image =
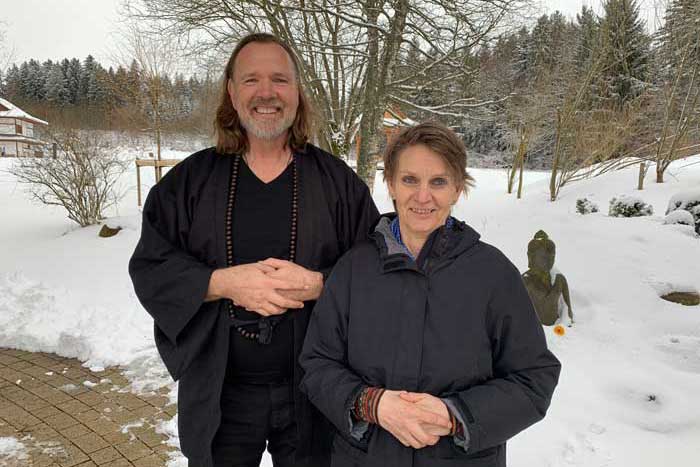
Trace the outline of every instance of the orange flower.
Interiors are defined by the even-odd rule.
[[[553,330],[556,335],[561,336],[565,335],[565,328],[561,325],[556,325]]]

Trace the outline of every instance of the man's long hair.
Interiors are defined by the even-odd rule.
[[[221,154],[242,154],[249,149],[249,144],[246,131],[241,124],[239,116],[232,104],[228,89],[228,82],[233,79],[235,61],[242,48],[251,43],[272,43],[277,44],[285,50],[293,62],[299,97],[297,110],[295,118],[288,132],[287,145],[294,151],[302,151],[311,134],[312,121],[310,107],[301,85],[301,79],[299,63],[291,48],[285,43],[275,36],[267,33],[253,33],[241,39],[233,51],[226,66],[222,82],[222,92],[214,123],[217,137],[216,150]]]

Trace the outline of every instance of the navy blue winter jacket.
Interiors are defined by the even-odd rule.
[[[392,236],[389,227],[390,217],[385,216],[378,222],[372,241],[356,246],[337,263],[312,314],[300,361],[305,373],[300,388],[337,429],[333,444],[332,466],[391,467],[457,467],[505,467],[506,461],[505,444],[507,440],[544,417],[559,377],[560,363],[547,348],[544,334],[517,269],[499,250],[479,240],[479,234],[461,221],[433,232],[416,263]],[[452,437],[443,437],[436,445],[417,450],[405,447],[388,432],[373,424],[360,440],[351,434],[354,424],[350,411],[356,396],[366,386],[426,393],[447,399],[464,422],[469,440],[467,449],[458,446]]]

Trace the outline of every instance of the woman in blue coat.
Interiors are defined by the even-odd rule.
[[[394,138],[384,154],[385,178],[397,213],[383,216],[374,229],[371,241],[354,247],[336,265],[313,312],[300,360],[305,373],[300,388],[337,429],[333,444],[332,466],[392,467],[506,466],[506,440],[544,417],[559,377],[560,363],[547,348],[544,334],[517,269],[499,250],[479,240],[479,233],[451,215],[451,208],[474,181],[466,170],[466,149],[453,132],[439,124],[425,123],[406,130]]]

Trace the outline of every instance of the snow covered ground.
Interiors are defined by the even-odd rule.
[[[547,418],[508,443],[510,467],[571,466],[689,467],[698,465],[700,445],[700,307],[686,307],[662,301],[658,296],[671,289],[700,290],[700,240],[689,226],[662,224],[667,203],[674,193],[700,186],[700,155],[673,163],[663,185],[654,183],[650,171],[644,192],[636,191],[637,169],[632,168],[566,186],[555,204],[548,200],[548,173],[527,172],[523,200],[505,194],[506,172],[501,170],[473,170],[478,186],[456,206],[455,215],[471,224],[485,240],[503,250],[523,272],[527,267],[526,246],[536,231],[543,228],[557,244],[556,266],[569,281],[576,324],[561,337],[546,329],[550,347],[563,363],[561,380]],[[152,343],[152,322],[135,297],[127,273],[127,261],[139,236],[139,210],[136,205],[135,173],[127,172],[123,181],[130,190],[110,221],[125,228],[114,239],[98,238],[98,227],[76,229],[61,210],[32,203],[11,176],[3,172],[13,160],[0,160],[0,346],[55,352],[64,356],[79,358],[92,368],[117,364],[126,366],[135,389],[145,391],[171,383]],[[622,194],[639,196],[654,207],[654,216],[626,219],[607,216],[608,200]],[[600,212],[583,216],[575,212],[575,201],[583,196],[599,205]],[[0,438],[0,455],[23,455],[18,440]],[[375,199],[383,212],[392,206],[380,179],[375,186]],[[160,428],[177,442],[175,425],[171,423]],[[143,184],[153,184],[152,172],[143,170]],[[182,153],[168,152],[163,157],[183,157]],[[185,465],[174,458],[172,465]],[[272,465],[266,456],[262,465]]]

